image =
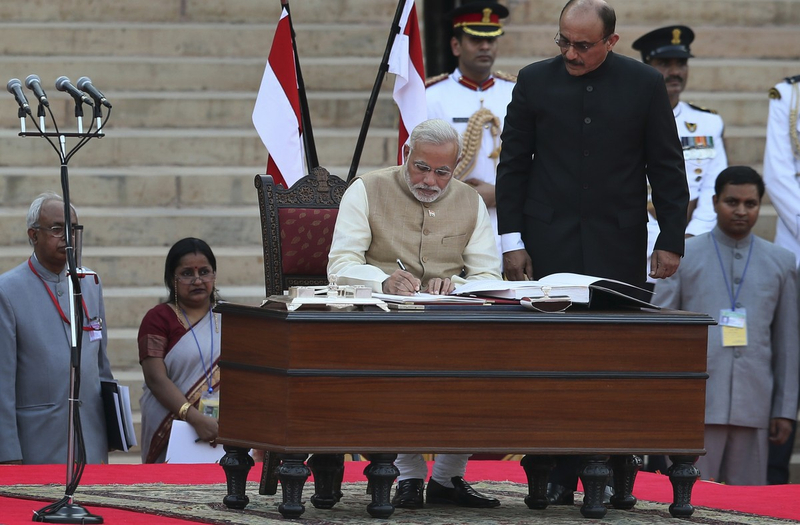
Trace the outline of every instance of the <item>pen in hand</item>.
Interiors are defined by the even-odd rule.
[[[401,271],[407,272],[407,269],[399,258],[397,258],[396,261]],[[415,289],[414,294],[419,294],[419,291]]]

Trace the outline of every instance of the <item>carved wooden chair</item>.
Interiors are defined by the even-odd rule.
[[[262,233],[266,296],[281,294],[291,286],[307,286],[328,284],[326,269],[333,231],[338,213],[338,206],[348,183],[336,176],[331,176],[325,168],[318,167],[313,169],[311,174],[300,179],[291,188],[285,189],[276,185],[270,175],[257,175],[254,180],[258,195]]]
[[[346,182],[338,176],[333,176],[323,167],[313,168],[311,174],[300,179],[288,189],[277,186],[271,175],[256,175],[254,182],[258,196],[262,235],[266,296],[279,295],[292,286],[312,286],[328,284],[327,271],[328,256],[340,201],[347,186]],[[338,501],[343,473],[343,456],[317,455],[308,459],[308,465],[321,482],[328,484],[324,488],[318,484],[312,503],[319,507],[331,507]],[[277,471],[281,462],[276,453],[265,452],[259,493],[272,495],[277,493]],[[328,471],[327,476],[321,471]]]

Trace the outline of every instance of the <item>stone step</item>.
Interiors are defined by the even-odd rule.
[[[68,96],[50,87],[58,76],[66,75],[74,80],[83,75],[91,77],[94,83],[107,95],[113,97],[114,90],[151,91],[240,91],[256,93],[259,88],[265,65],[265,58],[217,57],[140,57],[8,56],[0,58],[0,78],[24,78],[31,73],[39,74],[49,96],[55,100],[69,100]],[[693,89],[705,91],[764,91],[784,77],[794,75],[800,67],[800,59],[788,60],[748,58],[712,58],[696,57],[691,62],[691,80]],[[307,91],[371,91],[377,74],[380,61],[379,57],[359,56],[341,57],[301,57],[301,65]],[[496,62],[496,68],[513,74],[529,63],[553,56],[551,52],[540,55],[529,55],[520,57],[501,55]],[[387,76],[382,88],[389,91],[393,85],[392,74]],[[633,51],[620,50],[633,55]]]
[[[104,287],[135,287],[139,286],[162,287],[162,295],[166,298],[167,290],[164,284],[164,265],[169,246],[87,246],[82,249],[82,262],[83,266],[97,272],[102,280]],[[217,261],[217,285],[221,288],[264,282],[263,257],[263,250],[260,244],[249,246],[211,246]],[[26,260],[32,253],[31,246],[4,246],[0,255],[0,273],[10,270]]]
[[[261,168],[233,166],[161,166],[109,168],[105,167],[86,167],[74,168],[69,171],[70,192],[73,204],[77,207],[79,214],[84,206],[112,207],[162,206],[178,208],[232,206],[257,206],[257,195],[254,185],[254,177],[265,172],[266,160]],[[45,191],[61,192],[60,176],[58,167],[42,167],[10,166],[0,168],[0,206],[22,208],[17,211],[23,226],[28,206],[37,195]],[[331,173],[346,178],[350,166],[326,166]],[[380,167],[361,163],[357,173],[364,173]]]
[[[0,22],[0,31],[4,36],[3,55],[50,56],[53,52],[51,41],[63,42],[58,52],[71,56],[230,57],[267,59],[276,23],[222,23],[36,22]],[[797,38],[797,27],[749,26],[732,31],[729,27],[692,24],[696,37],[692,47],[694,56],[708,58],[771,58],[796,59],[795,48],[790,43]],[[389,19],[383,23],[340,23],[294,24],[301,66],[305,58],[363,56],[382,57],[389,33]],[[524,24],[510,19],[506,27],[507,37],[500,40],[500,56],[528,57],[532,55],[548,56],[559,53],[553,41],[555,29],[551,24]],[[621,38],[614,51],[639,57],[631,47],[633,40],[653,29],[653,25],[620,25],[616,28]],[[49,39],[37,38],[46,31]]]
[[[239,0],[233,4],[214,0],[138,0],[134,2],[105,2],[102,9],[95,9],[96,3],[92,0],[30,0],[19,4],[7,2],[0,5],[0,20],[28,21],[113,22],[122,20],[132,22],[191,22],[276,23],[280,14],[280,5],[276,2],[265,2],[261,0]],[[794,0],[707,0],[700,2],[693,0],[676,0],[666,3],[661,0],[616,0],[614,7],[620,24],[662,25],[672,20],[693,21],[698,24],[725,26],[755,26],[800,24],[800,4]],[[355,23],[391,22],[396,6],[395,2],[368,0],[303,0],[290,3],[294,23],[327,23],[332,20]],[[549,20],[555,29],[564,0],[540,0],[533,2],[518,0],[508,0],[503,2],[511,8],[511,19],[518,23],[538,24]],[[423,17],[423,0],[417,0],[418,14]]]
[[[85,246],[170,246],[178,239],[188,236],[202,238],[211,246],[258,246],[262,243],[258,208],[254,200],[252,206],[206,208],[185,208],[181,209],[160,207],[118,208],[80,207],[81,224],[85,225],[83,242]],[[23,245],[27,240],[25,225],[20,219],[27,213],[27,208],[0,208],[0,246]]]
[[[90,155],[85,148],[73,161],[73,171],[84,167],[169,165],[177,157],[185,159],[183,166],[252,166],[252,173],[262,172],[268,154],[254,129],[215,130],[211,129],[108,129],[106,137],[87,146],[92,149]],[[0,163],[17,167],[54,165],[58,157],[48,154],[49,146],[36,138],[21,138],[9,130],[0,130]],[[352,128],[341,129],[321,128],[314,131],[318,157],[322,165],[347,165],[351,162],[359,130]],[[727,125],[726,130],[727,141],[732,144],[729,154],[735,158],[735,163],[750,164],[762,161],[766,129],[761,126],[739,126]],[[360,162],[372,166],[388,166],[396,162],[397,134],[396,129],[372,128],[368,133]],[[249,189],[241,195],[245,198]]]
[[[252,114],[256,96],[255,92],[126,92],[106,93],[114,105],[108,132],[114,129],[111,124],[120,122],[130,128],[161,128],[166,129],[191,128],[238,129],[252,126]],[[766,125],[769,99],[767,92],[780,78],[761,91],[747,92],[713,92],[694,89],[691,76],[689,90],[682,94],[682,99],[713,109],[719,113],[728,125]],[[365,91],[316,91],[307,94],[313,128],[361,128],[370,93]],[[389,91],[379,95],[370,123],[370,129],[397,128],[398,111]],[[74,103],[60,99],[50,104],[58,122],[74,124]],[[19,131],[18,120],[4,119],[1,127],[15,133]],[[27,128],[32,131],[32,123],[28,121]]]
[[[277,2],[266,2],[262,0],[238,0],[233,4],[215,0],[138,0],[134,2],[103,2],[103,9],[98,9],[95,0],[32,0],[21,4],[3,3],[0,7],[0,20],[33,21],[85,22],[89,21],[106,22],[126,21],[131,22],[217,22],[241,23],[268,22],[276,24],[281,12],[281,4]],[[369,0],[303,0],[290,3],[293,21],[328,23],[332,19],[344,22],[362,23],[391,21],[397,4],[392,2]]]
[[[136,407],[138,410],[138,398],[141,394],[142,372],[139,364],[137,338],[138,330],[138,326],[129,328],[117,328],[109,327],[108,334],[107,354],[111,365],[112,370],[117,378],[117,374],[124,372],[130,374],[139,384],[135,386],[138,389]]]
[[[692,0],[672,0],[668,2],[661,0],[618,0],[611,3],[616,13],[618,26],[624,24],[635,24],[650,27],[656,27],[674,23],[688,23],[692,25],[737,26],[770,26],[795,25],[800,23],[800,4],[795,0],[706,0],[699,2]],[[511,17],[518,23],[540,24],[544,21],[550,21],[556,32],[559,15],[565,2],[561,0],[541,0],[530,2],[510,0],[507,4],[511,7]]]
[[[181,165],[186,166],[251,166],[254,173],[263,172],[266,166],[267,150],[251,125],[242,129],[140,129],[107,127],[105,137],[94,141],[83,148],[70,163],[73,170],[85,167],[157,166]],[[48,143],[37,137],[18,137],[18,131],[0,130],[0,166],[59,166],[59,158]],[[316,128],[314,134],[319,161],[323,165],[350,165],[360,129],[356,128]],[[397,129],[371,128],[368,133],[360,161],[367,165],[388,166],[395,162],[397,149]],[[77,143],[76,139],[67,139],[67,149],[72,148]]]
[[[131,329],[138,329],[142,319],[149,310],[166,299],[166,294],[163,287],[104,287],[104,300],[106,311],[108,329],[126,328]],[[265,298],[265,289],[263,284],[245,286],[224,286],[219,288],[221,300],[253,306],[259,306]],[[263,283],[263,277],[259,282]]]

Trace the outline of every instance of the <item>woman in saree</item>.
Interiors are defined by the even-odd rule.
[[[215,298],[216,259],[207,243],[197,238],[185,238],[172,245],[165,262],[164,282],[169,291],[168,300],[152,308],[142,320],[138,335],[139,358],[145,380],[144,391],[140,401],[142,417],[142,463],[164,463],[173,419],[187,421],[195,430],[200,440],[214,444],[218,434],[218,420],[209,413],[218,400],[221,316],[213,313]]]

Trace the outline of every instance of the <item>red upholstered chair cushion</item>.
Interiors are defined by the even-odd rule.
[[[334,227],[338,213],[338,209],[279,208],[278,213],[278,218],[280,226],[280,237],[282,256],[282,266],[284,275],[327,275],[328,254],[330,249]]]

